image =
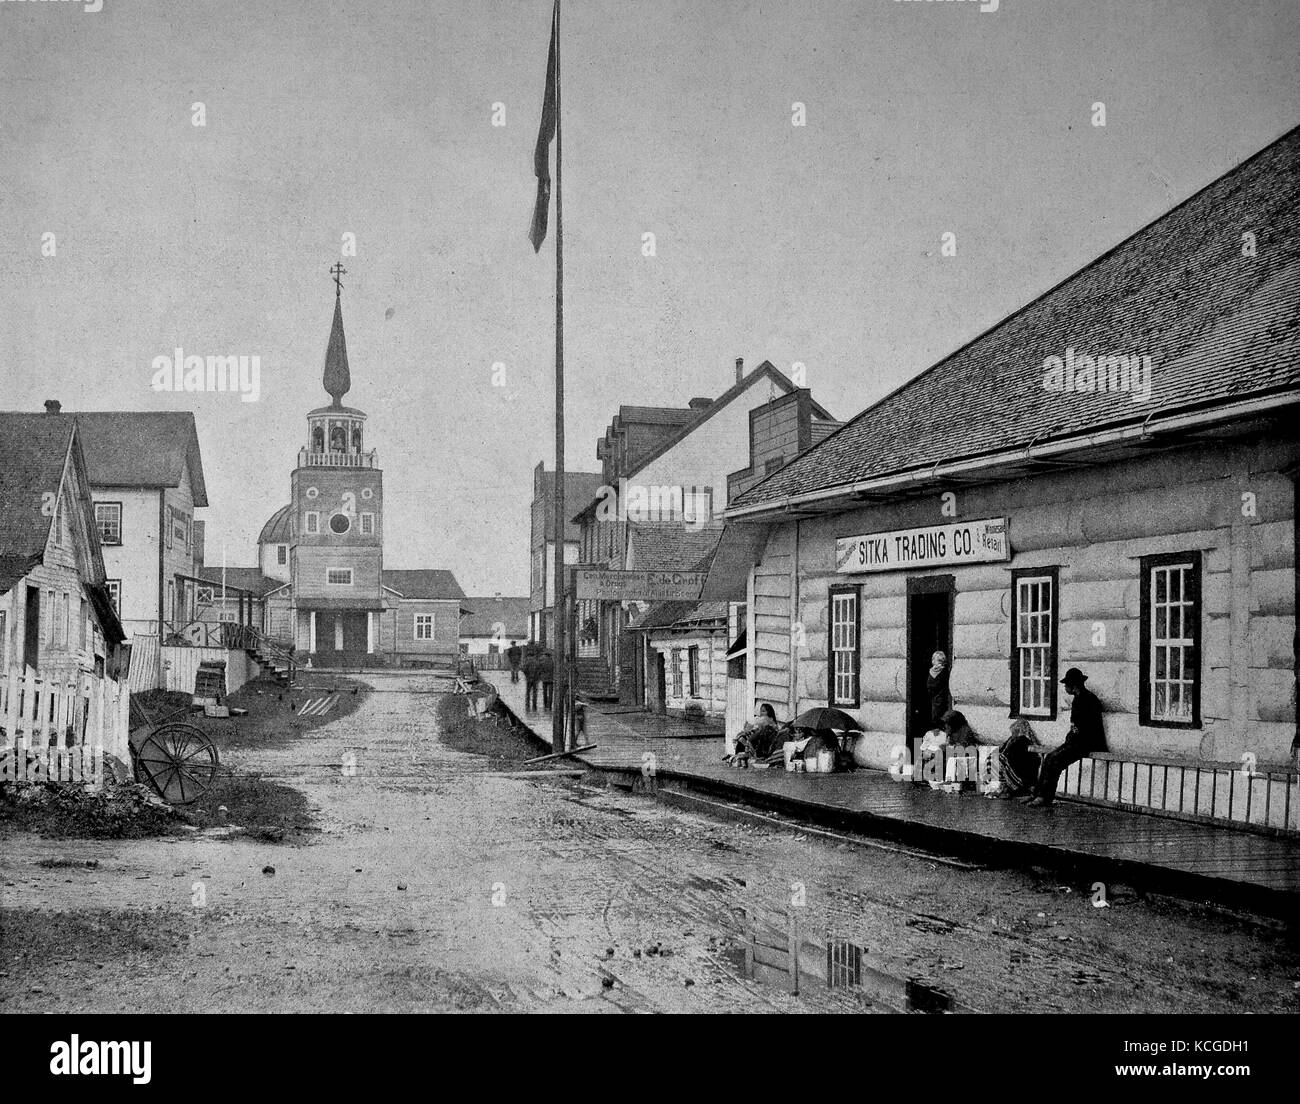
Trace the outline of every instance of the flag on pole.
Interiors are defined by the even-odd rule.
[[[537,178],[537,191],[530,233],[535,252],[539,252],[547,232],[551,187],[549,149],[556,132],[557,113],[556,108],[556,47],[557,11],[553,8],[553,15],[546,76],[546,84],[540,126],[535,149],[535,174]]]

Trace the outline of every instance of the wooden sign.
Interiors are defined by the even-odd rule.
[[[1009,560],[1010,554],[1006,517],[1002,517],[841,538],[837,539],[837,572],[855,574]]]
[[[575,568],[575,594],[578,599],[594,599],[616,601],[637,600],[641,601],[698,600],[708,573],[699,571],[626,571],[592,568]]]

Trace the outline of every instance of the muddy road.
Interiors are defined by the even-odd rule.
[[[1110,907],[1093,908],[1089,887],[1030,872],[970,868],[932,856],[779,827],[745,824],[604,787],[599,777],[522,780],[438,742],[434,717],[438,681],[427,675],[368,676],[373,690],[354,713],[279,746],[230,751],[230,765],[269,776],[306,794],[319,830],[299,842],[263,842],[211,829],[162,839],[119,841],[47,840],[21,832],[1,839],[0,1009],[7,1012],[84,1011],[891,1011],[905,979],[917,978],[977,1011],[1300,1012],[1300,957],[1276,925],[1109,887]],[[866,948],[863,986],[835,990],[807,983],[798,996],[745,976],[742,931],[746,907],[781,914],[793,900],[802,930]]]

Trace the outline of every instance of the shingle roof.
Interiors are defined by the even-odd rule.
[[[704,626],[725,628],[729,611],[729,604],[724,601],[705,601],[701,602],[679,601],[667,601],[652,604],[643,615],[629,626],[639,630],[649,630],[659,628],[675,629],[683,631],[696,627]]]
[[[44,491],[58,492],[73,427],[72,419],[58,415],[19,413],[0,413],[0,592],[7,590],[42,558],[49,533],[51,517],[42,511]]]
[[[415,599],[462,599],[466,596],[451,571],[440,569],[385,569],[382,573],[382,583],[403,597]]]
[[[691,529],[680,524],[655,526],[629,524],[629,537],[632,549],[632,566],[634,570],[669,571],[687,571],[706,570],[721,534],[721,529]]]
[[[187,462],[195,506],[207,506],[208,502],[194,417],[189,411],[136,412],[78,412],[72,415],[78,423],[90,481],[97,486],[178,487]],[[46,415],[53,418],[70,415]]]
[[[292,504],[287,504],[275,512],[263,526],[258,538],[258,543],[289,543],[291,535]]]
[[[739,497],[732,507],[745,507],[1002,450],[1141,421],[1153,413],[1236,400],[1300,385],[1300,131],[1298,127],[1020,310],[872,406],[826,440]],[[1148,355],[1151,359],[1151,398],[1139,403],[1123,392],[1055,392],[1044,389],[1045,360],[1072,355]],[[1256,236],[1256,256],[1243,256],[1243,234]]]
[[[225,571],[225,582],[228,587],[250,592],[258,597],[284,585],[283,581],[264,575],[258,567],[234,567],[226,566]],[[207,565],[196,569],[196,576],[212,583],[219,589],[222,582],[222,568],[218,565]]]
[[[460,636],[494,636],[497,632],[497,625],[501,626],[501,633],[512,640],[522,640],[528,636],[530,601],[529,597],[469,597],[464,600],[463,605],[468,612],[460,621]]]

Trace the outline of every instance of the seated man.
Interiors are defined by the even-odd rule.
[[[1049,807],[1053,804],[1060,775],[1069,765],[1086,757],[1093,752],[1106,750],[1101,707],[1095,695],[1085,687],[1086,677],[1078,668],[1071,667],[1061,681],[1072,700],[1071,711],[1071,724],[1064,743],[1044,757],[1034,795],[1021,801],[1032,807]]]

